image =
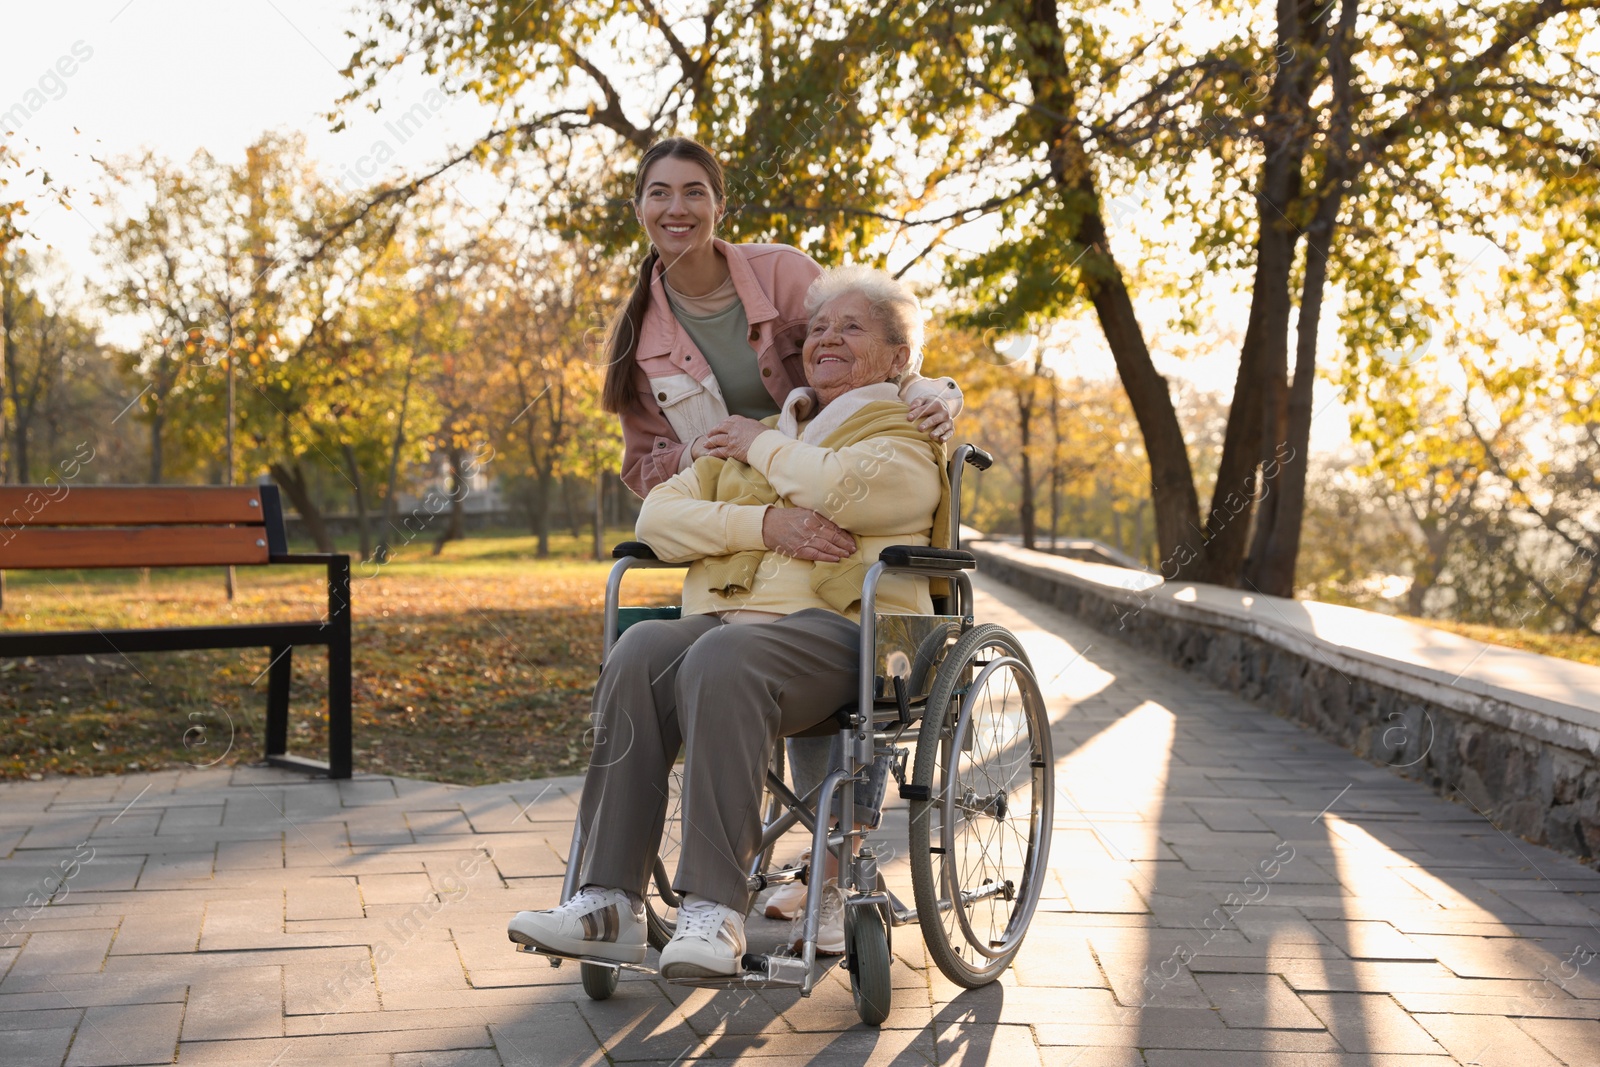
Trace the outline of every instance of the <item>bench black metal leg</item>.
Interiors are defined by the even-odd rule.
[[[329,778],[349,779],[353,769],[352,732],[352,666],[349,556],[338,556],[328,563],[330,607],[329,622],[334,631],[328,645],[329,683],[328,702],[329,728]]]
[[[293,645],[271,647],[269,651],[272,658],[268,670],[267,711],[265,742],[265,757],[270,762],[275,756],[284,756],[287,752],[288,712],[290,689],[292,677],[292,659]]]

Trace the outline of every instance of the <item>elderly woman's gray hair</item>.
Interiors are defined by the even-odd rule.
[[[807,317],[813,317],[822,306],[835,298],[857,292],[868,300],[875,320],[891,345],[908,345],[910,358],[905,371],[919,373],[922,364],[924,335],[923,314],[919,301],[911,287],[884,271],[863,266],[847,266],[827,269],[808,287],[804,302]]]

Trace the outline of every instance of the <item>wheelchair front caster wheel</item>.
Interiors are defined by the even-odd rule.
[[[580,972],[582,988],[591,1000],[600,1001],[608,999],[616,990],[620,975],[620,969],[592,964],[580,964]]]
[[[847,908],[846,919],[848,964],[853,998],[859,1017],[868,1026],[878,1026],[888,1017],[891,1001],[891,961],[886,932],[880,912],[872,907]]]

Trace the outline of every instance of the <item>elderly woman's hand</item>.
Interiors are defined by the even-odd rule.
[[[706,435],[707,454],[721,458],[748,462],[748,452],[755,439],[771,428],[758,421],[742,416],[734,415],[715,426]]]
[[[917,423],[918,427],[936,440],[943,441],[948,439],[953,431],[953,421],[946,405],[936,397],[926,396],[917,398],[910,402],[907,420]]]
[[[762,534],[766,547],[783,555],[805,560],[824,562],[839,562],[855,551],[855,543],[850,534],[817,512],[803,508],[785,508],[773,506],[767,508],[763,521]]]

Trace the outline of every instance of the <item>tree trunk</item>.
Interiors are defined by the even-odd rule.
[[[1120,511],[1117,507],[1113,488],[1108,482],[1107,487],[1107,498],[1111,516],[1112,542],[1119,551],[1125,551],[1125,544],[1122,526],[1122,516]]]
[[[539,503],[537,497],[538,491],[536,482],[529,482],[521,492],[520,497],[527,516],[529,534],[536,537],[539,531]]]
[[[18,484],[26,484],[31,482],[31,462],[29,452],[29,424],[18,417],[14,422],[14,432],[13,455]],[[16,405],[12,405],[15,412]]]
[[[1315,18],[1308,22],[1303,15],[1315,12],[1292,0],[1279,0],[1276,55],[1289,55],[1277,66],[1269,93],[1262,174],[1256,197],[1258,231],[1250,313],[1217,478],[1205,524],[1203,553],[1191,575],[1200,580],[1236,587],[1248,579],[1243,567],[1252,517],[1259,494],[1258,466],[1284,443],[1288,424],[1288,332],[1291,308],[1290,280],[1300,233],[1290,221],[1303,187],[1302,168],[1307,146],[1304,111],[1314,60],[1295,51],[1317,35]]]
[[[603,560],[605,556],[604,534],[605,526],[605,509],[604,505],[605,489],[605,474],[596,457],[593,502],[593,555],[596,560]]]
[[[581,536],[582,531],[579,519],[580,510],[576,500],[578,487],[576,479],[564,476],[561,481],[563,503],[568,527],[574,540],[577,541]]]
[[[152,416],[149,423],[150,449],[148,484],[156,485],[162,483],[163,453],[162,440],[163,436],[165,417],[158,409]]]
[[[464,538],[464,502],[466,495],[465,479],[462,472],[462,449],[452,447],[446,450],[446,455],[450,502],[450,516],[447,525],[434,542],[432,556],[441,555],[445,543]]]
[[[11,482],[9,459],[5,454],[5,445],[7,434],[4,398],[9,387],[10,371],[15,359],[15,303],[16,287],[13,274],[14,264],[10,256],[0,251],[0,483]]]
[[[347,443],[342,446],[343,455],[346,462],[352,486],[352,496],[357,518],[360,558],[362,562],[372,559],[370,524],[364,497],[364,488],[359,464],[353,447]]]
[[[1074,87],[1065,68],[1065,41],[1055,0],[1032,0],[1026,64],[1038,114],[1058,116],[1048,144],[1052,180],[1064,203],[1072,205],[1078,224],[1062,236],[1082,249],[1076,262],[1080,284],[1090,298],[1142,435],[1149,464],[1158,540],[1164,557],[1175,556],[1197,526],[1200,510],[1187,449],[1167,383],[1154,367],[1120,269],[1110,252],[1100,202],[1078,120]]]
[[[297,460],[291,468],[278,461],[269,464],[269,470],[273,478],[288,497],[305,524],[307,532],[320,552],[333,553],[335,549],[320,510],[311,497],[306,479]]]
[[[552,470],[546,466],[538,471],[538,504],[535,530],[537,537],[536,558],[547,559],[550,554],[549,538],[550,524],[551,500],[554,479]]]
[[[399,463],[405,440],[406,420],[418,344],[420,344],[420,325],[408,355],[403,383],[402,396],[395,431],[391,444],[384,501],[385,530],[380,542],[381,550],[387,559],[389,532],[397,530],[398,504],[397,500]]]
[[[1343,0],[1339,20],[1330,37],[1329,70],[1334,89],[1333,144],[1325,163],[1323,187],[1312,221],[1307,227],[1305,259],[1297,330],[1295,374],[1288,398],[1283,455],[1263,453],[1262,460],[1275,475],[1267,480],[1270,503],[1258,520],[1258,535],[1245,570],[1248,578],[1265,594],[1292,597],[1303,523],[1316,360],[1321,313],[1332,245],[1349,173],[1350,126],[1353,91],[1349,51],[1358,5],[1355,0]]]
[[[1061,459],[1061,443],[1059,409],[1059,391],[1056,380],[1052,377],[1049,382],[1051,391],[1050,398],[1050,411],[1052,427],[1052,454],[1050,470],[1050,527],[1049,532],[1050,548],[1053,553],[1058,546],[1060,507]]]
[[[1034,378],[1030,375],[1017,393],[1020,435],[1021,491],[1019,514],[1022,543],[1025,548],[1035,549],[1036,543],[1034,488],[1030,452]]]
[[[1286,373],[1286,335],[1290,308],[1288,287],[1295,237],[1277,215],[1288,199],[1283,192],[1291,179],[1283,162],[1269,162],[1263,190],[1257,197],[1260,222],[1251,308],[1232,399],[1216,481],[1206,519],[1200,555],[1193,568],[1179,568],[1180,575],[1225,586],[1239,587],[1252,512],[1258,491],[1257,472],[1265,440],[1276,427],[1276,418],[1269,421],[1267,407],[1277,399],[1276,391]]]
[[[1297,335],[1295,375],[1287,399],[1287,417],[1282,440],[1263,453],[1266,498],[1257,520],[1256,539],[1245,567],[1246,581],[1265,594],[1292,598],[1304,511],[1318,333],[1327,269],[1326,249],[1331,242],[1320,236],[1308,240]],[[1324,233],[1331,233],[1332,219]]]
[[[1425,596],[1434,584],[1434,575],[1427,570],[1419,567],[1413,575],[1413,580],[1407,591],[1407,601],[1406,614],[1415,618],[1425,618]]]

